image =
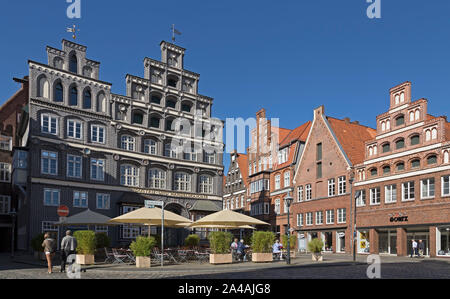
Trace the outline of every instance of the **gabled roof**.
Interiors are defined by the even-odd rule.
[[[292,131],[293,130],[283,128],[273,127],[272,126],[272,130],[278,130],[279,136],[278,135],[278,140],[281,141],[287,138],[287,137]]]
[[[303,141],[305,142],[307,138],[312,125],[311,121],[306,122],[308,123],[303,124],[290,132],[284,139],[281,139],[280,146],[281,147],[288,145],[292,142],[298,140]]]
[[[238,152],[237,157],[237,161],[245,186],[248,187],[248,156],[245,154],[239,154]]]
[[[375,138],[376,136],[376,130],[356,123],[352,123],[347,120],[342,120],[330,117],[326,117],[335,135],[343,149],[345,153],[350,160],[353,165],[359,164],[363,162],[365,157],[365,142]]]

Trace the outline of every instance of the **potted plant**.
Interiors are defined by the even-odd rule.
[[[290,238],[290,254],[291,258],[295,258],[295,249],[297,241],[297,235],[291,235]],[[288,238],[287,235],[282,235],[282,244],[284,249],[285,247],[287,251],[288,244],[287,246],[288,241],[287,243]]]
[[[44,241],[44,234],[40,234],[36,236],[31,240],[31,246],[33,250],[35,258],[41,260],[46,260],[45,253],[44,255],[42,244]]]
[[[317,239],[314,239],[308,243],[308,249],[311,253],[312,251],[312,260],[315,261],[319,261],[319,262],[323,261],[322,248],[323,250],[324,245],[323,241],[319,239],[315,238]]]
[[[94,231],[78,231],[74,233],[74,237],[76,238],[78,247],[77,248],[76,263],[80,265],[93,265],[95,262],[95,257],[94,257],[96,246],[96,237]]]
[[[211,232],[208,237],[210,244],[212,254],[210,254],[210,264],[232,264],[232,255],[230,251],[230,247],[233,237],[231,233],[227,232],[223,232],[217,231],[219,232]]]
[[[156,239],[153,237],[147,237],[139,236],[135,241],[131,243],[130,248],[133,252],[136,258],[136,267],[139,268],[150,268],[151,266],[151,260],[150,256],[153,249],[156,245]]]
[[[198,247],[200,242],[200,237],[196,234],[190,234],[185,240],[185,246],[192,249]]]
[[[273,261],[273,253],[272,247],[275,241],[276,235],[272,232],[264,232],[260,231],[258,232],[254,232],[252,239],[252,251],[253,249],[252,257],[252,261],[256,263],[269,262]]]
[[[110,247],[111,241],[107,233],[101,232],[103,233],[97,233],[95,234],[96,246],[96,253],[95,257],[101,259],[106,258],[104,248],[108,248]]]

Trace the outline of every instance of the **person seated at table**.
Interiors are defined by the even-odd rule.
[[[283,247],[281,243],[280,244],[279,240],[276,240],[275,244],[273,246],[273,254],[277,257],[279,256],[281,261],[282,254],[281,256],[282,252],[283,251],[281,251]]]
[[[237,251],[237,256],[239,260],[246,261],[246,254],[245,250],[250,247],[249,246],[245,244],[243,239],[242,238],[238,244]]]

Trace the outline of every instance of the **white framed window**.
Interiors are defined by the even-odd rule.
[[[0,182],[4,182],[8,183],[11,182],[11,164],[5,163],[0,163]]]
[[[205,160],[204,162],[209,164],[213,164],[217,163],[214,161],[216,160],[215,157],[215,153],[211,153],[205,152]]]
[[[284,175],[284,188],[285,188],[289,187],[291,183],[290,182],[290,172],[288,171],[289,172],[285,172]]]
[[[88,208],[88,193],[86,192],[74,191],[73,196],[73,207],[78,208]]]
[[[131,151],[135,151],[136,145],[135,147],[136,141],[137,140],[133,137],[128,135],[125,135],[121,137],[121,148],[124,150]]]
[[[280,199],[276,199],[275,202],[275,211],[276,215],[280,215],[281,211],[280,212],[281,206]]]
[[[174,145],[173,147],[171,143],[166,143],[164,146],[164,156],[166,157],[173,158],[177,158],[177,151]]]
[[[67,176],[73,178],[81,178],[82,176],[82,158],[81,156],[67,155]]]
[[[444,158],[443,160],[445,164],[448,164],[450,161],[450,155],[449,151],[445,151],[444,154]]]
[[[344,176],[338,178],[338,195],[344,195],[346,192],[346,177]]]
[[[78,120],[68,120],[67,123],[67,136],[68,138],[77,139],[79,140],[83,138],[82,129],[82,122]]]
[[[158,154],[157,153],[157,143],[155,140],[151,139],[146,139],[144,142],[144,153],[154,155]]]
[[[335,211],[333,210],[327,210],[326,213],[326,224],[334,224],[335,218]]]
[[[303,202],[304,198],[303,190],[303,186],[299,186],[298,189],[298,202]]]
[[[130,165],[122,165],[120,169],[121,171],[121,185],[125,186],[138,187],[139,185],[139,170],[137,167]]]
[[[150,169],[149,172],[149,186],[150,188],[159,189],[166,189],[166,177],[167,175],[165,171],[158,169]]]
[[[140,232],[140,228],[138,226],[129,224],[125,224],[121,226],[121,238],[124,239],[135,239],[139,236]],[[122,209],[122,215],[129,213],[138,209],[138,207],[128,206],[123,206]]]
[[[304,223],[303,216],[304,218],[303,214],[297,214],[297,227],[303,227],[303,221]]]
[[[41,117],[41,132],[46,134],[57,135],[58,135],[58,117],[47,114],[42,114]]]
[[[231,210],[234,210],[234,207],[235,201],[232,197],[231,202]]]
[[[11,198],[10,196],[0,195],[0,215],[8,215],[11,211]]]
[[[104,181],[105,165],[105,160],[92,158],[91,161],[91,179],[93,180],[100,181]]]
[[[200,183],[200,193],[205,194],[213,194],[214,183],[213,182],[213,177],[206,175],[202,175],[199,177]],[[239,198],[236,198],[236,208],[238,208],[239,204]]]
[[[414,181],[410,181],[412,182],[407,182],[402,184],[402,201],[414,201],[415,199],[415,185]]]
[[[110,208],[110,195],[108,194],[97,194],[96,197],[96,205],[97,209],[104,210],[109,210]]]
[[[275,178],[275,190],[277,190],[281,188],[281,176],[279,175],[278,174]]]
[[[42,151],[41,154],[41,172],[42,174],[53,175],[58,175],[58,153],[46,151]]]
[[[239,207],[239,197],[236,197],[235,199],[236,205],[236,209],[239,209],[240,205]]]
[[[346,223],[346,210],[345,208],[343,209],[339,209],[337,210],[338,214],[338,221],[337,221],[339,224]]]
[[[6,136],[0,135],[0,150],[8,151],[12,151],[12,137],[8,137]]]
[[[262,160],[260,159],[258,163],[258,171],[261,172],[262,170]]]
[[[312,212],[308,212],[307,214],[306,212],[306,225],[308,226],[312,226],[313,224],[313,214]]]
[[[360,194],[356,201],[357,208],[358,207],[362,207],[366,205],[366,190],[359,190]]]
[[[395,203],[397,200],[397,186],[395,185],[388,185],[390,186],[385,186],[385,203]]]
[[[373,205],[379,205],[381,203],[380,192],[380,188],[378,187],[376,188],[374,188],[370,189],[370,204]]]
[[[450,176],[443,176],[441,180],[441,184],[442,188],[441,192],[442,196],[450,196]]]
[[[176,191],[191,192],[191,175],[190,175],[186,173],[180,172],[175,174],[174,186]]]
[[[54,206],[58,207],[60,204],[60,190],[52,189],[44,189],[44,206]]]
[[[433,178],[428,178],[430,179],[425,179],[421,181],[421,198],[423,199],[427,199],[434,198],[435,194],[435,179]]]
[[[105,127],[97,125],[92,125],[91,128],[91,142],[93,143],[104,144],[105,142]]]
[[[305,189],[306,197],[306,201],[312,200],[312,186],[313,185],[310,184],[306,185]]]
[[[321,211],[317,212],[316,213],[316,225],[323,225],[323,212]]]
[[[50,232],[55,233],[58,235],[59,229],[59,228],[60,227],[56,226],[56,222],[47,221],[43,221],[41,224],[41,232],[44,233]]]
[[[328,196],[330,197],[335,196],[336,191],[336,187],[335,180],[334,178],[329,180],[328,181]]]

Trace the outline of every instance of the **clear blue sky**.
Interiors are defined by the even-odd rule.
[[[341,118],[348,117],[370,126],[375,127],[375,117],[388,109],[388,89],[404,81],[413,82],[413,99],[426,98],[430,100],[429,113],[436,115],[450,115],[448,87],[450,83],[450,0],[382,0],[382,19],[372,20],[366,16],[367,0],[346,0],[222,1],[201,0],[189,1],[136,1],[82,0],[82,20],[72,21],[66,17],[66,0],[2,1],[0,11],[0,34],[2,42],[0,49],[0,103],[10,97],[18,87],[11,78],[27,75],[27,59],[46,62],[45,45],[60,48],[62,38],[70,39],[70,34],[65,32],[66,27],[74,23],[81,27],[79,42],[88,46],[88,57],[101,62],[101,79],[113,83],[113,92],[124,94],[126,73],[143,76],[143,60],[145,56],[160,59],[159,44],[161,40],[170,40],[170,27],[173,22],[183,34],[178,40],[178,44],[186,48],[185,68],[201,74],[200,93],[215,98],[214,115],[222,119],[230,117],[251,117],[262,107],[266,108],[269,117],[279,117],[281,127],[294,128],[311,119],[313,109],[324,104],[328,115]]]

